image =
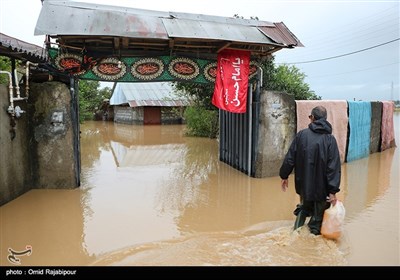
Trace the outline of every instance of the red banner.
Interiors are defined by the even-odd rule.
[[[249,74],[250,52],[246,51],[232,50],[227,49],[220,52],[217,59],[217,73],[214,91],[212,100],[212,104],[220,109],[235,113],[246,113],[248,78]]]

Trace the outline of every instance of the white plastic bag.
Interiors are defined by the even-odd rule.
[[[326,209],[324,213],[321,229],[321,234],[325,237],[331,239],[338,239],[341,235],[343,229],[343,225],[345,216],[345,209],[343,203],[339,200],[338,199],[335,205],[331,204],[330,208]]]

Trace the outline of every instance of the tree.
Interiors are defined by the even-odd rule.
[[[96,81],[80,80],[79,83],[79,100],[80,120],[81,122],[85,120],[93,120],[94,115],[96,111],[101,105],[104,99],[109,99],[111,95],[111,89],[107,87],[103,88],[99,90],[100,82]]]
[[[263,70],[263,87],[268,90],[272,90],[285,92],[293,96],[295,100],[319,100],[322,98],[316,95],[314,91],[311,90],[309,85],[305,81],[306,75],[302,72],[294,65],[290,66],[285,64],[277,66],[274,63],[274,57],[272,57],[263,62],[261,66]]]

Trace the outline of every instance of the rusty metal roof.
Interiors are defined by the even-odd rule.
[[[291,45],[299,47],[304,47],[304,46],[297,38],[286,26],[283,22],[279,22],[281,23],[274,23],[274,27],[268,26],[258,26],[258,29],[264,33],[267,36],[277,43],[283,44],[287,44],[289,46]]]
[[[168,13],[104,5],[86,3],[63,1],[44,1],[34,32],[35,35],[75,35],[98,36],[116,36],[136,38],[168,39],[168,35],[166,32],[160,17],[168,16]]]
[[[26,42],[7,35],[0,32],[0,55],[18,59],[21,60],[27,60],[33,62],[45,62],[47,59],[47,54],[44,48]]]
[[[59,1],[45,0],[35,28],[35,35],[50,35],[61,47],[102,53],[104,55],[135,56],[157,54],[172,54],[176,55],[191,54],[199,58],[215,58],[218,51],[228,48],[252,51],[252,55],[267,55],[283,48],[290,48],[303,45],[283,23],[273,23],[264,21],[184,13],[154,11],[114,6],[66,1]]]
[[[171,107],[175,107],[188,106],[189,102],[182,97],[177,96],[174,92],[173,88],[170,83],[166,82],[158,82],[153,83],[118,83],[114,89],[113,94],[110,100],[110,105],[119,105],[128,103],[131,107],[154,106]]]

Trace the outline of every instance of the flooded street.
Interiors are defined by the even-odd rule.
[[[291,266],[384,265],[400,265],[399,156],[399,147],[373,154],[366,158],[343,164],[341,191],[338,195],[346,207],[346,217],[343,237],[338,241],[332,241],[310,234],[305,226],[298,232],[291,231],[294,221],[293,211],[298,201],[294,188],[293,176],[290,177],[289,190],[285,193],[281,191],[279,177],[258,179],[249,177],[218,160],[218,141],[209,139],[184,137],[184,125],[145,126],[126,125],[109,122],[86,122],[81,127],[82,176],[80,188],[72,190],[32,190],[13,201],[0,207],[0,265],[11,265],[7,259],[9,248],[21,251],[31,245],[32,255],[20,256],[22,265],[120,265],[124,266],[149,265],[226,265],[230,266],[255,265]],[[400,112],[394,114],[397,146],[400,145],[399,129],[400,123]]]

